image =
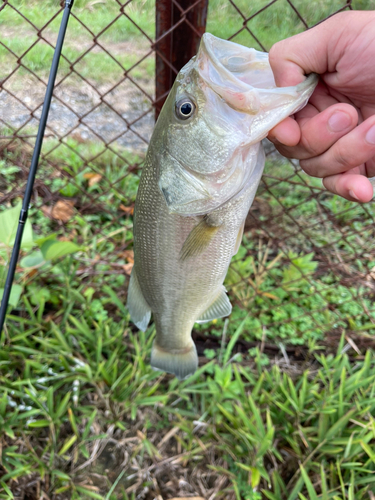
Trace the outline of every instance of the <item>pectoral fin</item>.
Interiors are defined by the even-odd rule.
[[[134,267],[132,270],[128,292],[127,305],[131,318],[132,322],[142,331],[146,331],[149,322],[151,317],[151,311],[144,297],[140,288],[137,276]]]
[[[214,301],[207,309],[199,318],[196,322],[201,323],[207,322],[230,315],[231,311],[232,311],[232,307],[228,298],[225,287],[223,286],[220,291],[219,295],[215,299]]]
[[[205,217],[198,225],[194,227],[186,239],[181,250],[180,255],[180,259],[183,260],[200,254],[206,249],[213,238],[219,229],[220,225],[210,225]]]

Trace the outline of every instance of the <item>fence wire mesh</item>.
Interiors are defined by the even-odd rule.
[[[157,2],[156,9],[169,8],[169,27],[155,26],[155,3],[145,0],[106,2],[78,2],[73,9],[54,94],[30,216],[37,234],[56,231],[61,239],[85,244],[90,241],[89,250],[78,259],[77,275],[94,287],[98,276],[106,276],[124,304],[132,262],[132,211],[141,168],[154,123],[155,109],[159,109],[168,89],[162,87],[155,71],[155,59],[167,69],[170,85],[179,68],[169,39],[178,47],[180,29],[197,40],[204,30],[205,19],[194,14],[196,8],[205,17],[206,0]],[[297,162],[282,158],[270,143],[266,143],[267,161],[262,182],[247,219],[242,249],[233,260],[226,282],[234,308],[229,324],[229,334],[245,321],[243,349],[273,341],[297,345],[315,341],[334,342],[344,332],[350,345],[365,341],[363,335],[375,328],[374,292],[375,256],[370,243],[374,236],[374,204],[356,205],[327,193],[319,180],[310,178],[302,172]],[[14,205],[23,193],[62,10],[56,3],[30,5],[18,0],[3,0],[0,9],[0,204],[3,209]],[[208,5],[207,30],[218,36],[261,50],[268,50],[274,42],[313,26],[339,11],[362,7],[350,1],[310,2],[299,0],[248,1],[211,0]],[[223,321],[196,329],[194,337],[202,342],[200,353],[222,333]],[[27,280],[44,270],[28,271]],[[17,314],[27,316],[21,307]],[[155,75],[158,88],[155,99]]]

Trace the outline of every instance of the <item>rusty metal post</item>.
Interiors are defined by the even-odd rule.
[[[156,85],[155,106],[155,117],[157,118],[175,78],[178,72],[197,52],[201,36],[205,33],[207,14],[208,0],[156,0],[156,39],[155,43],[156,59],[156,68],[155,81]]]

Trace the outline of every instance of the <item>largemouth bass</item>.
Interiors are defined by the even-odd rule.
[[[146,330],[152,311],[156,329],[156,335],[151,354],[152,368],[170,372],[182,380],[195,372],[198,364],[196,349],[191,337],[194,322],[205,322],[231,314],[231,306],[223,284],[232,256],[236,254],[241,242],[245,219],[254,198],[263,170],[265,159],[261,141],[276,124],[305,105],[317,82],[317,75],[310,75],[297,87],[276,88],[267,54],[217,38],[208,33],[203,36],[198,53],[179,73],[159,117],[151,139],[136,198],[134,217],[134,263],[129,286],[127,306],[132,320],[139,329]]]

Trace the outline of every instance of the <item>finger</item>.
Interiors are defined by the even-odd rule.
[[[331,95],[332,99],[334,99],[338,102],[344,102],[349,104],[353,104],[353,101],[350,99],[344,94],[336,89],[332,87],[327,87],[329,90],[329,94]],[[326,80],[325,77],[327,75],[323,75],[322,77],[324,80],[325,81]]]
[[[300,139],[296,146],[294,141],[286,142],[288,131],[286,125],[281,129],[280,125],[272,130],[271,140],[282,154],[287,157],[300,159],[300,160],[313,158],[321,155],[326,151],[337,141],[346,134],[355,128],[358,120],[358,114],[354,107],[346,104],[337,104],[332,106],[320,113],[312,106],[307,110],[301,110],[301,115],[304,111],[305,117],[298,114],[297,121],[300,127]],[[298,136],[294,131],[293,140]],[[291,124],[287,126],[291,131]]]
[[[320,80],[309,100],[310,105],[311,104],[320,112],[331,106],[336,104],[340,102],[347,102],[342,99],[339,100],[332,96],[329,91],[326,85]]]
[[[277,146],[281,144],[290,147],[296,146],[299,143],[301,135],[300,128],[296,121],[292,118],[288,117],[271,130],[269,131],[268,135],[268,139],[272,142]]]
[[[300,164],[302,169],[311,176],[324,178],[339,173],[345,172],[357,166],[365,163],[375,156],[375,115],[368,119],[335,142],[327,151],[320,155],[315,157],[301,160]]]
[[[335,194],[337,194],[351,201],[358,201],[362,203],[368,202],[372,199],[373,193],[373,188],[369,180],[363,175],[348,172],[344,174],[338,174],[327,177],[323,180],[323,184],[326,188],[328,190]]]
[[[319,113],[315,107],[308,103],[305,107],[294,116],[298,116],[297,121],[295,118],[289,117],[284,120],[268,132],[268,139],[276,145],[279,146],[284,145],[290,147],[294,147],[299,143],[301,136],[300,125],[304,119],[308,119]]]
[[[373,115],[375,115],[375,105],[369,103],[360,107],[361,110],[364,121],[365,120]]]
[[[375,177],[375,157],[372,158],[366,162],[366,176],[370,178]]]
[[[314,72],[319,74],[323,74],[330,70],[334,69],[338,60],[340,55],[334,49],[345,27],[344,19],[347,13],[341,13],[307,31],[277,43],[271,48],[269,55],[269,61],[275,77],[276,85],[283,86],[296,85],[304,80],[304,75]]]

